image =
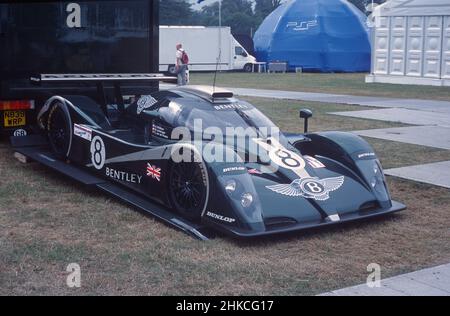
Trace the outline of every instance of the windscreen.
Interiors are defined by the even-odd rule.
[[[157,28],[153,27],[155,14],[153,8],[152,0],[126,0],[120,1],[106,0],[88,1],[7,1],[0,1],[0,73],[3,79],[26,78],[34,74],[47,73],[146,73],[158,71],[153,67],[155,51],[151,45],[158,42]]]
[[[220,105],[210,106],[206,108],[198,106],[196,107],[185,107],[177,117],[178,119],[177,126],[183,126],[188,128],[192,131],[198,133],[200,129],[206,139],[210,138],[209,133],[216,133],[219,131],[225,137],[247,137],[251,135],[255,137],[265,138],[273,136],[280,136],[277,126],[261,112],[250,104],[240,100],[233,103]],[[246,131],[242,134],[240,133]]]

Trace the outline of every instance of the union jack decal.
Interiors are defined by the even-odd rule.
[[[157,166],[152,165],[149,163],[147,163],[147,176],[151,177],[159,182],[161,181],[161,168],[155,167]]]

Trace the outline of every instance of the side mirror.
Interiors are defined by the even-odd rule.
[[[301,109],[300,112],[300,118],[305,120],[304,127],[304,133],[307,133],[308,131],[308,123],[309,119],[313,117],[313,112],[311,110],[307,109]]]
[[[241,55],[244,57],[248,57],[248,54],[245,52],[244,51]]]

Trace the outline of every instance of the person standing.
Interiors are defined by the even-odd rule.
[[[187,75],[189,60],[187,54],[184,50],[182,46],[182,44],[177,44],[176,49],[177,49],[176,56],[176,71],[178,79],[178,84],[179,86],[186,85],[187,83]]]

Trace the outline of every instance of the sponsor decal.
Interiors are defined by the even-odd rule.
[[[224,168],[223,171],[224,175],[225,173],[238,172],[245,172],[246,170],[246,168],[241,166],[238,166],[234,167]]]
[[[317,169],[325,168],[325,165],[315,158],[310,156],[303,156],[308,163],[312,168]]]
[[[18,129],[16,130],[15,130],[13,135],[16,137],[22,137],[27,136],[27,134],[26,130],[22,129]]]
[[[101,170],[104,166],[106,159],[106,152],[105,145],[102,138],[99,136],[95,136],[92,140],[90,149],[91,155],[91,161],[93,165],[97,170]]]
[[[112,179],[124,182],[137,184],[141,184],[142,180],[142,176],[132,173],[130,173],[113,169],[108,167],[106,167],[106,176],[112,178]]]
[[[166,129],[162,126],[154,123],[152,126],[152,134],[159,137],[167,139],[169,139],[169,136],[167,134]]]
[[[151,163],[147,163],[147,176],[150,177],[151,177],[159,182],[161,181],[161,168],[159,168],[155,166],[150,164]]]
[[[263,173],[259,170],[254,168],[250,169],[248,171],[249,174],[256,175],[260,175]]]
[[[82,138],[89,141],[92,141],[92,130],[83,126],[76,124],[74,126],[74,135]]]
[[[158,102],[156,99],[149,95],[145,95],[147,96],[143,96],[138,100],[137,105],[137,114],[140,115],[144,110],[149,108],[156,104]]]
[[[235,103],[231,103],[233,104],[227,104],[214,106],[215,109],[219,111],[222,110],[229,110],[244,109],[248,109],[248,106],[243,104]]]
[[[216,214],[212,212],[207,212],[207,216],[212,218],[218,220],[229,223],[233,223],[236,222],[236,219]]]
[[[293,197],[303,197],[309,199],[313,199],[319,201],[327,201],[330,197],[330,192],[336,191],[343,185],[345,180],[343,176],[337,177],[324,179],[314,178],[306,178],[294,180],[291,184],[284,184],[269,186],[267,188],[277,193],[288,196]]]
[[[369,159],[377,157],[375,156],[377,155],[373,152],[367,152],[369,153],[364,153],[358,154],[358,158],[361,159]]]

